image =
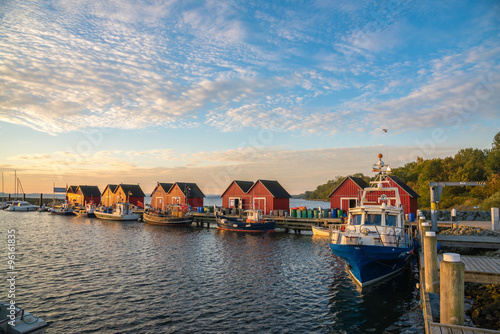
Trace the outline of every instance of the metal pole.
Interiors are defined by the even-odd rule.
[[[432,226],[431,230],[436,232],[438,231],[437,222],[437,213],[436,194],[436,187],[431,185],[430,190],[431,212],[431,220]]]

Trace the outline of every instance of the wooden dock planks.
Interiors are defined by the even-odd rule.
[[[448,247],[473,248],[496,249],[500,249],[500,236],[479,236],[453,235],[449,235],[437,234],[437,240],[441,246]]]
[[[461,260],[465,265],[465,282],[471,282],[489,284],[500,284],[500,258],[487,257],[471,256],[461,256]],[[443,258],[443,254],[438,254],[438,269]]]
[[[467,327],[463,326],[449,325],[431,322],[429,326],[429,330],[431,334],[499,334],[499,331],[477,328]]]

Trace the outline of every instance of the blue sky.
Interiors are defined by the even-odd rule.
[[[205,193],[219,193],[233,180],[277,179],[293,194],[310,190],[336,176],[360,172],[368,173],[380,151],[395,168],[420,156],[426,158],[450,156],[463,147],[489,148],[494,135],[500,130],[500,4],[496,1],[174,1],[77,1],[3,1],[0,11],[0,167],[9,181],[17,169],[26,192],[50,191],[52,185],[79,184],[140,183],[148,193],[157,182],[189,181],[198,183]]]

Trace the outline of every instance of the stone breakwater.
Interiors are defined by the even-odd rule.
[[[476,236],[499,236],[496,232],[478,227],[465,226],[463,225],[453,228],[451,228],[441,231],[440,234],[449,235],[455,235]]]
[[[491,211],[457,211],[454,220],[457,221],[491,221]],[[438,221],[451,221],[451,210],[438,210]],[[431,210],[421,210],[427,220],[431,219]]]
[[[466,312],[476,326],[482,328],[496,330],[500,330],[500,285],[483,285],[475,283],[467,283],[465,291],[467,297],[474,300],[474,305]]]

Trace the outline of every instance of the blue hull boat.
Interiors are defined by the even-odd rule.
[[[222,219],[217,221],[217,225],[218,229],[225,230],[235,231],[240,232],[260,233],[269,232],[274,232],[276,226],[276,222],[272,221],[263,223],[248,223],[244,221],[239,221],[235,219],[226,219],[226,221],[222,221]]]
[[[330,248],[332,253],[342,258],[347,262],[350,274],[352,275],[359,285],[364,286],[371,284],[390,276],[398,272],[405,267],[413,251],[413,247],[405,248],[400,248],[380,246],[365,246],[361,245],[357,246],[337,244],[330,244]]]
[[[330,248],[333,254],[342,258],[346,261],[349,272],[360,286],[365,286],[386,278],[398,272],[407,264],[408,260],[414,249],[414,242],[412,236],[411,225],[405,225],[405,212],[399,194],[398,187],[391,187],[385,176],[390,172],[390,168],[381,159],[383,155],[379,154],[379,161],[377,165],[373,166],[373,170],[379,173],[375,181],[370,182],[375,186],[365,188],[357,205],[349,209],[348,220],[347,224],[331,225],[330,236]]]
[[[217,224],[218,229],[225,230],[240,232],[257,233],[274,232],[276,225],[276,221],[267,221],[263,220],[261,211],[257,210],[246,210],[244,213],[245,217],[238,218],[225,216],[216,211],[215,213]]]

